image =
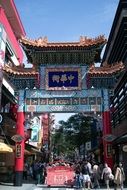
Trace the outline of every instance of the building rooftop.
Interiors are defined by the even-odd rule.
[[[41,37],[37,39],[34,40],[26,38],[27,37],[22,37],[20,40],[20,42],[24,45],[29,45],[35,47],[43,47],[41,48],[46,47],[72,47],[70,46],[77,47],[75,46],[81,47],[85,47],[97,45],[105,43],[103,44],[105,44],[107,40],[106,39],[103,35],[101,35],[95,38],[90,38],[82,36],[80,38],[79,42],[48,42],[48,38],[46,37]]]

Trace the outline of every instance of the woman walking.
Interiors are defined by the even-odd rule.
[[[110,179],[111,174],[112,176],[112,171],[110,167],[109,167],[107,163],[105,163],[104,168],[102,172],[101,179],[104,179],[106,186],[108,190],[110,189],[109,185]]]
[[[124,170],[122,166],[122,163],[119,163],[119,165],[117,165],[115,173],[114,184],[115,182],[115,190],[116,190],[120,187],[121,190],[123,190],[123,183],[125,179],[125,175]]]
[[[100,180],[100,174],[99,176],[100,173],[98,164],[94,163],[93,168],[93,180],[94,188],[99,188],[100,190],[99,178]]]

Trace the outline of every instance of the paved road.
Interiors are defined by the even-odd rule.
[[[71,188],[59,187],[54,188],[56,187],[50,187],[50,188],[43,185],[28,184],[24,184],[20,187],[16,187],[12,185],[14,184],[6,184],[2,183],[1,185],[0,183],[0,190],[76,190],[75,188]],[[100,189],[92,189],[95,190],[106,190],[106,188],[102,188]],[[110,190],[114,190],[112,187]],[[127,190],[127,188],[124,188],[124,190]],[[78,189],[80,190],[84,190],[84,189]],[[86,188],[85,190],[88,190]]]
[[[37,186],[34,184],[24,184],[20,187],[16,187],[12,185],[14,184],[8,183],[0,183],[0,190],[32,190],[36,189]],[[40,190],[41,189],[42,190],[42,186],[41,188],[38,189]]]
[[[36,190],[77,190],[73,188],[74,189],[68,188],[45,188],[37,187],[33,189]],[[102,189],[93,189],[94,190],[108,190],[104,188]],[[110,190],[114,190],[112,187]],[[124,190],[127,190],[127,188],[124,188]],[[82,190],[84,190],[83,188]],[[87,190],[86,188],[85,190]],[[91,189],[91,190],[92,190],[92,189]]]
[[[71,188],[57,187],[55,188],[51,187],[53,188],[44,187],[40,185],[40,186],[35,187],[34,190],[78,190],[75,188]],[[93,190],[108,190],[106,188],[102,188],[100,189],[90,189]],[[80,190],[87,190],[89,189],[85,189],[81,188],[83,189],[77,189]],[[114,188],[110,188],[110,190],[114,190]],[[127,188],[124,188],[124,190],[127,190]]]

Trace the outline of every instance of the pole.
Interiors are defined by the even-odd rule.
[[[23,173],[24,163],[24,139],[21,141],[22,142],[16,142],[15,153],[15,171],[14,186],[22,186]],[[25,92],[23,91],[22,90],[19,94],[19,105],[17,113],[17,119],[16,130],[16,134],[17,134],[23,137],[24,138],[24,124],[25,117],[24,112],[24,103],[23,105],[24,100],[24,96],[21,92]]]
[[[102,91],[103,105],[102,113],[103,125],[103,148],[104,158],[104,162],[108,164],[112,169],[113,167],[113,162],[112,147],[112,142],[110,142],[106,141],[104,137],[107,135],[110,135],[112,133],[111,128],[111,120],[110,116],[109,103],[109,96],[108,91],[107,89],[103,89]]]

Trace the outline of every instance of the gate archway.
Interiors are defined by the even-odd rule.
[[[110,67],[106,67],[96,68],[92,64],[100,61],[100,54],[103,47],[106,42],[106,40],[102,35],[94,39],[90,39],[85,37],[81,37],[79,42],[65,43],[49,43],[46,38],[41,38],[37,40],[29,40],[25,38],[21,38],[21,43],[28,58],[29,62],[33,64],[33,68],[28,71],[27,69],[15,71],[15,74],[20,75],[21,71],[23,77],[25,72],[25,76],[24,81],[22,76],[20,79],[19,77],[15,78],[15,83],[19,90],[18,93],[19,100],[18,103],[17,130],[17,134],[24,136],[24,122],[25,118],[23,114],[32,112],[37,114],[46,113],[77,112],[93,113],[97,112],[102,114],[103,122],[103,136],[104,162],[107,162],[112,168],[112,156],[111,151],[112,147],[112,143],[108,141],[106,137],[111,135],[111,124],[109,106],[109,83],[112,87],[114,84],[114,76],[112,76],[112,73],[116,73],[119,71],[119,67],[114,66]],[[16,164],[17,178],[21,176],[21,171],[23,171],[23,167],[24,141],[17,143],[21,145],[21,157],[16,158]],[[32,78],[28,77],[32,75]],[[93,86],[94,83],[94,89]]]

